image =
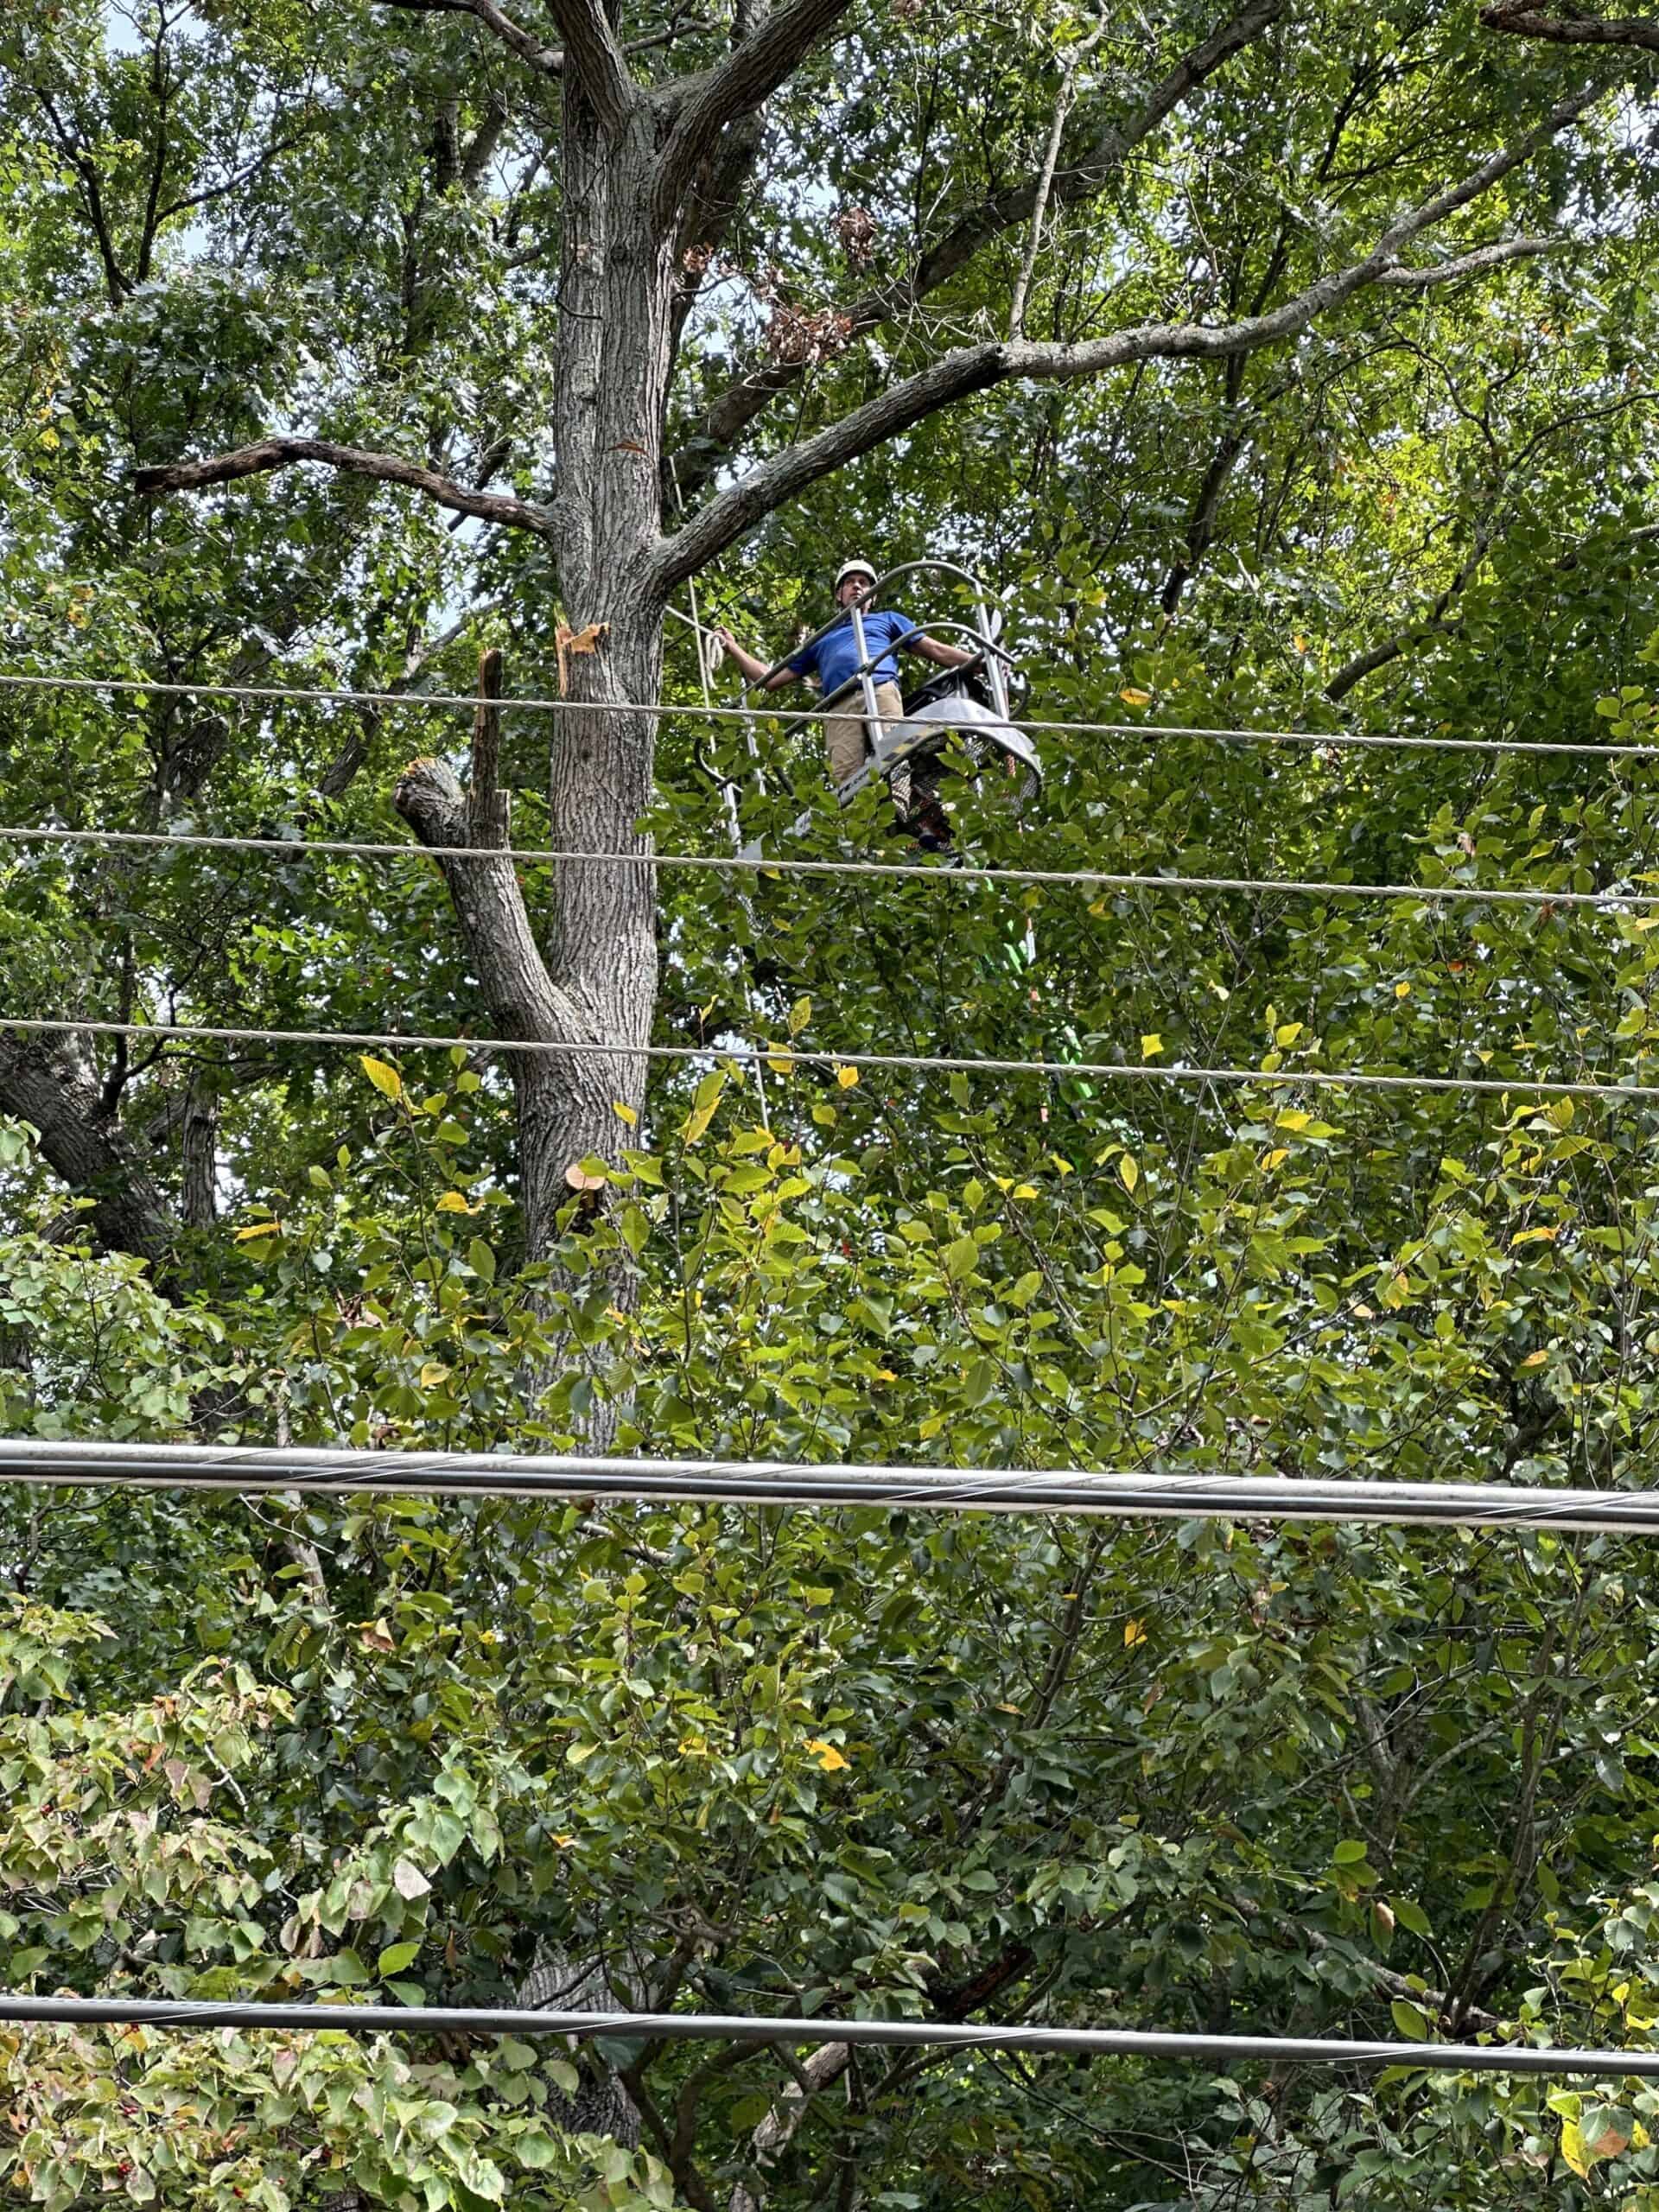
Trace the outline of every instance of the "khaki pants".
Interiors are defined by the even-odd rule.
[[[824,740],[828,766],[832,780],[838,787],[860,769],[872,747],[871,740],[877,733],[868,732],[865,715],[840,713],[824,717]],[[895,722],[903,716],[902,697],[898,685],[886,681],[874,686],[877,711],[885,721]]]

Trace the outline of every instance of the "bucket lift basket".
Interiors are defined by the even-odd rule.
[[[1037,748],[1013,719],[1010,691],[1023,685],[1019,666],[999,642],[1002,613],[989,589],[971,572],[947,561],[926,560],[904,563],[884,574],[849,612],[838,613],[808,642],[816,642],[850,617],[861,663],[853,676],[810,714],[793,718],[787,726],[791,734],[807,734],[825,713],[863,714],[871,748],[862,766],[837,789],[838,804],[845,809],[878,777],[889,784],[901,821],[946,773],[1000,771],[1017,810],[1040,792],[1044,772]],[[861,613],[899,579],[924,574],[965,585],[973,597],[974,622],[944,618],[918,622],[921,632],[948,635],[972,656],[962,667],[933,670],[903,692],[903,719],[884,724],[876,704],[874,670],[884,653],[868,650]],[[804,835],[812,818],[809,811],[792,825],[791,835]],[[742,857],[760,857],[760,846],[743,846]],[[768,677],[785,665],[782,660],[766,672]],[[736,797],[728,781],[728,803]]]

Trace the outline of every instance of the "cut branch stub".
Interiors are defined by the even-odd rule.
[[[480,655],[478,682],[480,702],[475,712],[473,738],[472,772],[468,804],[468,842],[480,849],[503,848],[509,842],[509,798],[499,788],[502,656],[499,649],[490,648]]]

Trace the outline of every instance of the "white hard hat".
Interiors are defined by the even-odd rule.
[[[877,571],[870,563],[861,558],[853,557],[844,562],[835,577],[833,589],[838,594],[841,584],[851,575],[861,575],[868,578],[873,585],[877,580]]]

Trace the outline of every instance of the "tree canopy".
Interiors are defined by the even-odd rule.
[[[1528,8],[1173,0],[1139,10],[571,0],[62,2],[0,24],[0,827],[155,834],[153,845],[0,842],[0,1021],[73,1021],[68,1035],[0,1027],[0,1434],[1633,1486],[1659,1423],[1656,1117],[1643,1098],[1538,1096],[1529,1084],[1659,1082],[1653,817],[1659,711],[1651,25]],[[34,1993],[545,2005],[1648,2047],[1659,2012],[1651,1570],[1641,1543],[1582,1535],[402,1498],[215,1498],[9,1488],[0,1497],[0,1980]],[[1659,2099],[1631,2082],[924,2052],[435,2037],[0,2028],[0,2177],[19,2202],[732,2212],[1376,2208],[1659,2207]],[[721,776],[772,854],[893,859],[881,798],[837,812],[810,728],[707,721],[691,611],[772,654],[822,621],[843,555],[963,562],[1000,592],[1042,732],[1044,797],[1018,817],[988,784],[951,786],[963,854],[1009,868],[1321,887],[1214,891],[651,868],[651,855],[730,855]],[[95,1025],[455,1037],[448,1051],[115,1033]],[[854,1065],[853,1055],[1041,1060],[1112,1071],[1022,1076]],[[499,758],[467,744],[481,652],[505,671]],[[1376,1091],[1304,1081],[1362,1071],[1508,1086]],[[903,611],[943,625],[963,608],[920,586]]]

